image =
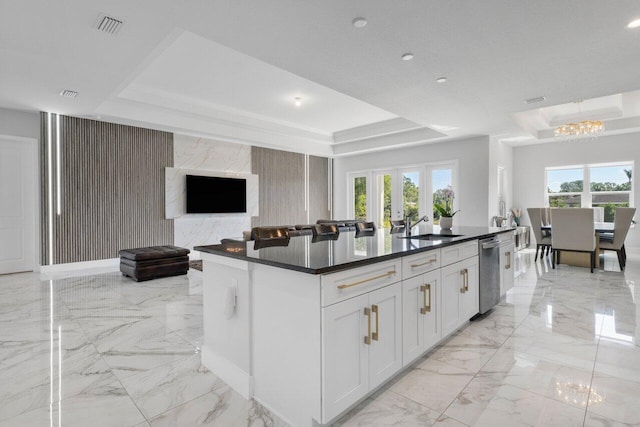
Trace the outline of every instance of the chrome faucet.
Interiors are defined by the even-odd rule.
[[[406,229],[405,230],[406,236],[411,236],[411,229],[423,221],[428,222],[429,220],[428,216],[424,214],[424,216],[418,219],[415,223],[411,225],[410,222],[410,218],[407,216],[405,220],[405,225]]]

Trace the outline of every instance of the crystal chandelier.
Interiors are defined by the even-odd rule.
[[[581,137],[598,137],[604,133],[604,124],[599,120],[586,120],[580,122],[563,124],[555,129],[554,133],[556,137],[564,138]]]
[[[604,124],[599,120],[583,120],[585,121],[567,123],[557,127],[554,131],[555,136],[562,139],[596,138],[604,133]],[[582,101],[575,101],[578,106],[579,114],[581,114],[581,107]]]

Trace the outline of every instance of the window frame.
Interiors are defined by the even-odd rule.
[[[545,201],[545,207],[550,207],[550,196],[566,196],[579,195],[581,199],[580,207],[589,208],[593,208],[593,195],[621,194],[628,194],[629,198],[629,207],[634,207],[634,195],[635,161],[624,161],[622,162],[614,162],[586,164],[545,167],[545,183],[544,187]],[[629,167],[632,171],[631,185],[629,191],[591,191],[591,168],[606,167],[617,167]],[[583,188],[582,192],[569,192],[549,193],[548,172],[555,170],[568,170],[570,169],[582,169],[582,174]]]
[[[378,197],[374,194],[376,190],[375,185],[376,177],[382,173],[389,173],[393,176],[392,181],[398,186],[393,196],[397,198],[396,205],[403,208],[402,177],[404,172],[418,172],[420,176],[419,181],[419,215],[427,215],[433,225],[433,179],[432,174],[434,170],[445,169],[451,169],[451,185],[456,195],[453,204],[454,211],[458,209],[458,197],[459,193],[458,182],[458,159],[450,160],[418,164],[404,165],[388,168],[379,168],[347,172],[347,203],[348,207],[347,214],[350,218],[355,218],[355,193],[354,189],[355,179],[361,177],[366,177],[367,205],[367,221],[375,220],[373,210],[378,202],[373,198]]]

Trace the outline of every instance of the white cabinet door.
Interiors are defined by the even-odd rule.
[[[438,342],[441,337],[439,313],[439,305],[440,271],[438,270],[403,281],[403,366],[409,364]]]
[[[369,348],[369,388],[373,389],[389,378],[402,367],[402,296],[401,283],[392,285],[369,293],[369,302],[372,318],[372,339]]]
[[[462,314],[461,325],[479,312],[479,264],[478,257],[473,257],[460,262],[459,265],[461,270],[464,271],[463,282],[464,291],[461,295],[461,312]]]
[[[323,419],[327,420],[331,419],[365,395],[369,390],[369,345],[364,342],[367,335],[369,318],[365,313],[365,308],[370,309],[369,303],[369,295],[365,294],[330,306],[322,309],[322,350],[323,376],[322,383]]]
[[[423,314],[420,313],[423,308],[423,292],[421,288],[423,287],[423,275],[421,275],[402,281],[403,295],[403,367],[410,363],[423,353],[424,345],[424,329]]]
[[[460,267],[460,262],[441,268],[441,302],[440,311],[442,336],[445,337],[458,328],[462,323],[463,316],[461,310],[461,297],[464,292],[463,281],[463,272]]]
[[[514,259],[515,245],[512,244],[501,248],[500,251],[500,262],[501,280],[500,284],[501,286],[500,293],[502,297],[506,292],[511,289],[514,285]]]
[[[424,324],[424,350],[427,350],[439,342],[442,336],[439,314],[440,306],[439,297],[440,299],[440,271],[434,271],[424,275],[423,306],[426,299],[426,304],[424,312],[422,316]]]
[[[442,336],[446,336],[462,325],[479,312],[479,267],[478,257],[476,256],[445,267],[441,271],[441,276],[442,280],[441,289],[442,294],[441,301]]]

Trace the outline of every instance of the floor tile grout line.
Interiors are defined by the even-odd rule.
[[[586,422],[587,415],[589,410],[589,404],[591,397],[594,378],[595,375],[599,349],[601,340],[601,335],[603,324],[602,326],[603,320],[601,320],[600,331],[597,341],[596,351],[594,359],[592,371],[591,378],[589,385],[589,392],[587,396],[583,421],[583,427],[585,426]]]

